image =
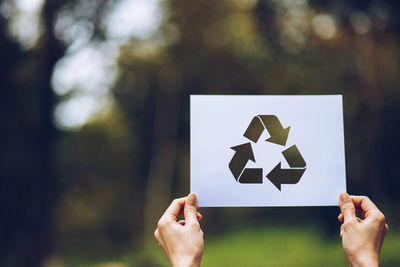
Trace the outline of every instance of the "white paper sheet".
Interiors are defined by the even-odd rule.
[[[206,207],[239,206],[315,206],[338,205],[338,194],[346,189],[342,95],[262,96],[250,96],[190,95],[190,122],[191,126],[190,155],[191,191],[197,194],[200,206]]]

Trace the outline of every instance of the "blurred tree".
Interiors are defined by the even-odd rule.
[[[51,250],[52,246],[53,222],[53,209],[61,188],[60,180],[56,174],[56,146],[59,135],[53,124],[53,111],[56,101],[51,84],[51,79],[54,67],[57,61],[64,56],[67,47],[56,35],[54,26],[58,15],[62,10],[76,2],[75,0],[67,1],[60,1],[56,0],[44,1],[41,16],[43,32],[38,41],[32,48],[25,48],[11,37],[9,23],[16,11],[16,2],[8,0],[1,0],[0,5],[3,12],[0,17],[0,47],[1,67],[0,82],[2,89],[0,93],[1,142],[0,159],[0,207],[2,215],[0,222],[2,241],[0,245],[0,266],[38,266]],[[109,1],[97,1],[93,7],[103,11]],[[101,12],[87,13],[94,22],[97,17],[105,16]],[[3,15],[9,11],[8,17]]]
[[[142,189],[133,181],[134,173],[132,162],[139,158],[134,151],[135,138],[128,129],[126,119],[116,106],[114,106],[106,110],[88,125],[84,126],[78,134],[72,133],[64,135],[61,141],[60,150],[63,154],[63,159],[59,164],[63,171],[60,177],[67,186],[60,196],[60,200],[55,211],[57,247],[59,251],[76,257],[84,255],[90,255],[95,251],[106,257],[120,254],[132,247],[132,237],[140,236],[143,222],[136,217],[142,214],[142,207],[139,203]]]
[[[7,22],[2,16],[0,19],[1,71],[0,82],[2,88],[0,100],[1,133],[0,170],[0,198],[2,218],[0,222],[2,241],[0,248],[0,266],[37,266],[50,250],[51,246],[52,220],[52,210],[59,187],[54,171],[54,145],[57,134],[52,122],[52,113],[55,101],[50,82],[54,65],[64,52],[64,47],[55,37],[52,25],[63,1],[49,1],[44,4],[43,11],[43,20],[46,30],[35,49],[28,51],[21,49],[18,43],[10,39],[7,30]]]

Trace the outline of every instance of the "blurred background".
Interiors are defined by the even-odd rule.
[[[399,178],[400,152],[400,2],[393,0],[269,0],[220,0],[0,0],[0,266],[33,266],[54,267],[77,266],[115,267],[136,266],[169,266],[153,235],[156,222],[171,200],[189,194],[189,94],[344,94],[344,106],[347,185],[349,193],[368,195],[384,213],[391,228],[382,250],[381,266],[400,266]],[[303,208],[201,208],[206,245],[203,262],[207,266],[346,266],[346,259],[341,247],[337,207]]]

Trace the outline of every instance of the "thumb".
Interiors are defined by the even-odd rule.
[[[348,194],[343,192],[339,196],[339,206],[344,217],[344,221],[348,220],[355,219],[356,216],[354,203]]]
[[[197,198],[195,194],[194,193],[190,193],[192,194],[189,194],[186,200],[184,208],[184,215],[186,223],[197,223]]]

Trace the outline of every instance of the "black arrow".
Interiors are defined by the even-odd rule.
[[[266,177],[280,190],[281,190],[281,185],[284,184],[295,184],[299,181],[303,174],[306,169],[307,168],[301,169],[282,169],[281,166],[281,162],[279,162],[270,173],[268,173]]]
[[[252,184],[258,183],[262,183],[263,178],[262,177],[262,173],[263,169],[261,168],[245,168],[243,172],[240,176],[238,180],[239,183]]]
[[[306,163],[303,158],[296,146],[297,145],[294,145],[290,147],[282,152],[286,160],[291,168],[301,168],[306,167]]]
[[[290,128],[290,126],[285,129],[284,129],[279,120],[275,115],[259,115],[259,116],[265,127],[268,131],[270,135],[270,138],[266,139],[266,141],[284,146],[286,145],[286,143],[288,136]]]
[[[251,161],[255,162],[255,160],[251,145],[250,143],[246,143],[236,146],[230,148],[236,151],[236,152],[229,164],[229,167],[236,180],[238,179],[242,171],[245,167],[248,161],[249,160],[253,160]]]
[[[255,116],[250,123],[244,134],[244,136],[255,143],[256,143],[264,130],[264,126],[258,116]]]

